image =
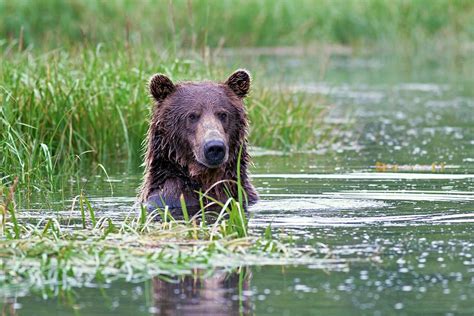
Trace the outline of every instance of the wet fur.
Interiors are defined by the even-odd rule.
[[[256,191],[250,182],[247,170],[250,160],[247,150],[247,142],[248,120],[242,99],[248,91],[250,80],[244,81],[240,75],[233,75],[224,83],[204,82],[198,83],[186,82],[173,85],[166,77],[162,78],[158,77],[156,83],[152,78],[150,85],[156,84],[160,85],[157,91],[150,87],[155,103],[152,113],[147,138],[147,147],[145,157],[145,170],[143,183],[140,189],[139,202],[146,203],[150,197],[159,195],[162,200],[172,208],[181,206],[179,199],[182,192],[188,206],[199,206],[199,196],[196,191],[206,192],[216,183],[223,180],[230,180],[215,186],[209,191],[209,195],[222,202],[227,201],[228,197],[226,190],[230,192],[231,196],[237,197],[237,165],[239,150],[242,146],[242,155],[240,163],[241,173],[240,177],[249,205],[255,203],[258,198]],[[183,126],[187,116],[194,108],[189,105],[197,102],[208,104],[215,102],[220,102],[226,112],[230,113],[229,124],[226,128],[226,133],[228,137],[228,160],[221,166],[217,168],[208,168],[196,161],[192,146],[189,140],[188,130]],[[158,92],[153,95],[153,90]]]

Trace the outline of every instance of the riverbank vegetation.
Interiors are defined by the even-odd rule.
[[[102,172],[109,161],[128,160],[137,167],[141,162],[142,145],[148,126],[148,118],[152,103],[147,94],[146,82],[152,73],[163,72],[177,81],[211,79],[222,82],[228,75],[227,69],[216,65],[211,67],[199,60],[165,58],[152,51],[135,51],[130,54],[98,46],[94,49],[82,48],[72,52],[62,49],[38,55],[28,51],[4,57],[0,71],[0,147],[1,181],[8,184],[17,176],[20,180],[20,187],[32,188],[42,182],[42,188],[54,189],[58,180],[55,175],[73,174],[81,163],[102,164],[97,171]],[[257,84],[246,103],[252,127],[250,141],[252,145],[276,149],[302,148],[314,145],[315,139],[314,126],[321,120],[324,107],[302,94],[292,94],[288,91],[268,89]]]
[[[392,49],[408,46],[423,47],[428,41],[440,43],[470,42],[474,40],[473,22],[474,4],[471,0],[416,0],[412,1],[396,0],[392,1],[374,0],[327,0],[269,1],[249,0],[239,1],[238,5],[232,0],[214,1],[205,0],[183,1],[133,1],[129,0],[113,1],[48,0],[44,1],[11,1],[1,0],[0,5],[0,37],[6,40],[21,40],[23,49],[32,46],[46,49],[82,44],[94,47],[100,42],[120,42],[132,46],[149,45],[160,48],[186,48],[201,49],[205,47],[241,47],[303,45],[319,42],[365,47],[377,45]]]

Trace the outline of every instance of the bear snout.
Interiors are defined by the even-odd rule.
[[[204,148],[204,155],[206,160],[206,164],[210,167],[216,167],[220,165],[224,162],[226,156],[227,150],[225,143],[221,140],[210,140],[205,143]]]

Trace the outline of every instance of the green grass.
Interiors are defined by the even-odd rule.
[[[93,46],[100,42],[109,43],[119,41],[133,46],[152,45],[168,48],[181,48],[258,46],[299,45],[320,42],[338,43],[359,46],[378,44],[389,49],[395,49],[403,44],[422,46],[425,41],[472,41],[474,37],[474,2],[469,0],[391,0],[300,0],[296,1],[274,0],[245,0],[237,2],[229,0],[215,1],[210,0],[178,1],[138,1],[46,0],[42,1],[20,0],[16,1],[0,0],[0,38],[8,41],[21,39],[23,48],[30,45],[47,48],[69,46],[81,43]]]
[[[42,54],[29,52],[10,54],[4,50],[0,70],[0,183],[11,183],[14,177],[19,177],[20,186],[29,190],[61,188],[68,179],[57,175],[76,177],[82,165],[103,174],[111,161],[128,161],[134,166],[141,164],[142,145],[149,123],[148,118],[152,103],[147,94],[146,83],[151,74],[158,72],[166,73],[174,80],[195,80],[210,79],[223,81],[233,69],[202,62],[198,59],[190,60],[163,57],[149,50],[129,52],[116,48],[105,48],[99,46],[95,49],[81,48],[70,51],[61,49]],[[314,129],[324,108],[302,95],[294,95],[289,91],[277,91],[260,88],[257,81],[246,103],[251,123],[250,141],[252,145],[280,149],[304,148],[315,142]]]
[[[40,291],[46,296],[57,295],[58,289],[65,290],[90,284],[105,284],[121,278],[133,283],[155,277],[190,275],[194,269],[233,269],[246,265],[313,264],[325,269],[341,269],[350,263],[367,259],[332,257],[326,246],[299,248],[292,244],[273,237],[268,231],[256,234],[240,233],[247,228],[247,220],[242,208],[242,202],[230,198],[221,211],[229,216],[218,216],[216,221],[208,223],[200,221],[200,213],[186,220],[177,220],[170,216],[161,221],[155,219],[168,209],[145,214],[132,212],[113,218],[96,214],[85,196],[79,196],[79,205],[73,204],[69,211],[58,212],[53,215],[42,215],[35,217],[33,211],[18,220],[13,200],[14,187],[1,189],[0,202],[2,224],[0,228],[0,280],[2,284],[0,295],[7,296],[19,290]],[[243,221],[235,221],[238,216]]]

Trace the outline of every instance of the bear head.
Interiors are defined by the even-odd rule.
[[[251,79],[250,74],[245,70],[240,69],[234,72],[224,83],[208,82],[186,82],[174,83],[166,76],[162,74],[156,74],[149,80],[149,92],[155,103],[151,120],[150,132],[151,144],[150,159],[167,159],[188,170],[189,174],[194,177],[225,170],[228,166],[234,167],[241,147],[245,145],[247,133],[247,119],[243,100],[249,92]]]

